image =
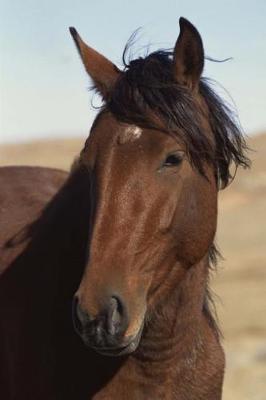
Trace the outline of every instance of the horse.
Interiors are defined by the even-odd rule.
[[[210,274],[218,256],[215,240],[218,192],[232,181],[232,167],[247,167],[249,163],[245,138],[229,108],[215,92],[209,80],[203,77],[204,51],[201,35],[187,19],[179,18],[180,32],[173,50],[159,50],[127,62],[122,70],[85,43],[74,28],[70,30],[83,64],[103,102],[83,148],[69,174],[60,170],[36,167],[1,167],[0,172],[0,212],[1,220],[0,243],[0,398],[7,400],[104,400],[108,399],[147,400],[221,400],[225,359],[208,283]]]

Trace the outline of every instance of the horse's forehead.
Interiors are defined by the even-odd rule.
[[[173,145],[173,137],[158,129],[145,128],[138,125],[137,123],[120,121],[110,113],[107,112],[102,114],[93,127],[91,131],[92,135],[90,135],[90,143],[94,143],[103,150],[107,148],[116,148],[120,152],[123,148],[123,151],[127,150],[129,151],[137,146],[140,146],[148,152],[154,152],[166,147]],[[128,146],[124,149],[124,144],[132,144],[132,146]]]
[[[123,144],[128,142],[132,142],[140,138],[143,132],[141,128],[136,125],[132,124],[123,124],[119,129],[118,138],[118,142],[119,144]]]
[[[144,129],[133,123],[127,123],[117,120],[110,112],[106,112],[101,114],[97,120],[97,122],[93,127],[91,133],[96,127],[96,140],[100,140],[100,144],[104,138],[105,146],[108,141],[117,143],[118,144],[124,144],[129,142],[133,142],[140,138],[144,134]]]

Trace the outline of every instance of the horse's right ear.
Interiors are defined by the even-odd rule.
[[[180,27],[180,33],[175,46],[174,53],[174,70],[175,78],[178,83],[187,87],[192,90],[196,89],[198,85],[203,69],[204,65],[204,52],[202,40],[200,35],[196,28],[187,20],[181,17],[179,21]]]
[[[81,58],[87,72],[92,79],[96,88],[100,93],[106,100],[121,72],[116,66],[102,55],[87,45],[81,38],[75,28],[71,27],[69,29],[72,36],[76,45]]]

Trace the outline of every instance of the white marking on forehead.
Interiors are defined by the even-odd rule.
[[[137,139],[141,136],[142,132],[142,129],[140,127],[133,125],[131,125],[126,128],[126,133],[128,136],[132,136],[133,140]]]
[[[126,126],[119,135],[118,139],[120,144],[123,144],[127,142],[131,142],[136,140],[140,137],[142,133],[142,129],[139,127],[135,125],[126,125]]]

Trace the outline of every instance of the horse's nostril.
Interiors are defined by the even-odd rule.
[[[72,307],[72,317],[74,326],[78,333],[81,334],[84,326],[89,322],[89,316],[80,308],[77,297],[75,297],[73,298]]]
[[[121,299],[116,296],[114,296],[110,299],[106,315],[106,330],[109,335],[113,336],[117,334],[122,333],[125,328],[127,324],[127,317],[125,307]]]
[[[116,346],[122,337],[128,325],[128,318],[126,308],[124,304],[120,298],[116,296],[112,296],[105,302],[105,306],[93,320],[87,312],[81,308],[77,297],[73,297],[72,310],[72,314],[73,324],[76,331],[86,344],[98,347]]]

